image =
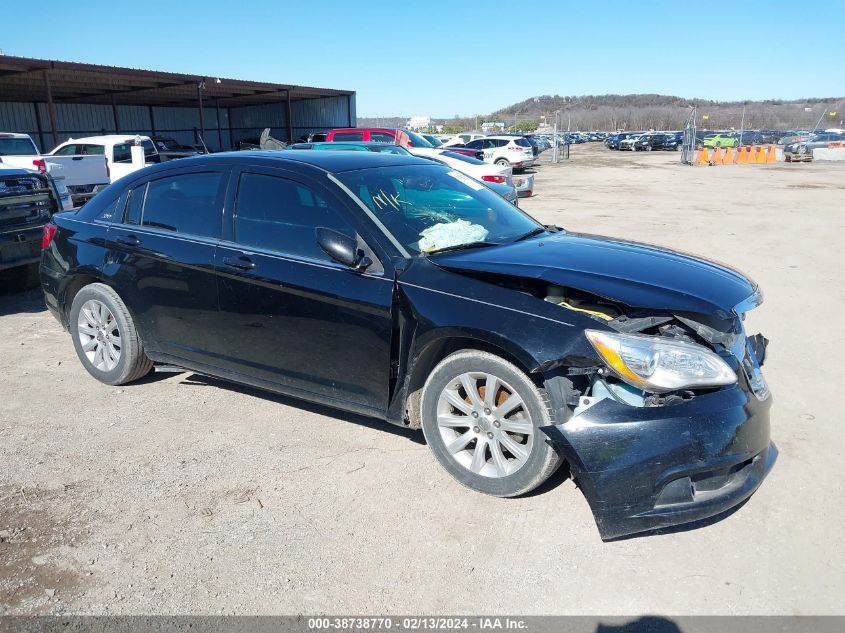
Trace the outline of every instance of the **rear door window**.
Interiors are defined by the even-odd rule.
[[[80,154],[87,155],[105,155],[105,148],[103,145],[93,144],[83,144],[78,146],[78,150]]]
[[[54,155],[60,156],[77,155],[77,144],[70,144],[61,148],[54,153]]]
[[[333,137],[333,141],[363,141],[363,132],[341,132],[339,133],[335,133]]]
[[[201,172],[195,173],[181,174],[152,181],[148,183],[143,209],[141,224],[146,227],[162,229],[187,234],[213,238],[219,237],[221,225],[221,207],[219,203],[224,183],[223,173],[217,172]]]
[[[381,132],[370,132],[370,141],[374,142],[393,143],[395,142],[395,137],[389,133]]]
[[[113,146],[113,162],[131,162],[131,144],[127,143],[120,143]]]

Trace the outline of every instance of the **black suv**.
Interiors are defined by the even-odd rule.
[[[743,502],[757,489],[776,460],[777,450],[769,441],[769,391],[761,371],[766,339],[745,336],[743,315],[762,301],[758,286],[736,270],[676,252],[542,225],[478,182],[426,159],[372,152],[260,151],[216,154],[158,164],[122,178],[77,212],[58,213],[46,238],[40,271],[47,305],[68,331],[81,363],[93,377],[111,386],[138,380],[159,362],[360,413],[422,432],[437,461],[459,482],[480,492],[508,498],[537,488],[565,460],[593,509],[601,535],[606,538],[716,515]]]
[[[633,147],[634,151],[647,151],[669,149],[667,146],[669,142],[669,135],[660,133],[656,133],[654,134],[644,135],[635,141]]]
[[[54,214],[61,209],[60,199],[51,178],[47,175],[26,170],[12,169],[4,169],[0,167],[0,271],[4,271],[4,277],[12,276],[13,285],[20,287],[32,287],[38,283],[38,262],[40,257],[43,230]]]

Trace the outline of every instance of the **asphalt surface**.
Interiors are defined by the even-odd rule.
[[[657,243],[724,261],[747,272],[763,286],[767,301],[747,319],[749,332],[761,331],[772,340],[765,369],[775,400],[771,426],[781,457],[763,487],[738,510],[703,524],[611,542],[601,542],[583,494],[561,472],[533,495],[511,501],[487,497],[456,484],[434,461],[420,435],[374,421],[190,374],[159,374],[125,387],[98,384],[80,366],[68,336],[45,310],[38,291],[0,295],[0,614],[288,613],[711,614],[842,614],[845,589],[842,418],[837,400],[842,385],[843,267],[845,164],[712,167],[681,167],[674,153],[623,154],[595,145],[573,147],[569,163],[537,167],[536,196],[521,203],[536,218],[575,230]]]

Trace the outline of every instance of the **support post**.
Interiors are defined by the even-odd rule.
[[[227,119],[229,135],[229,149],[235,149],[233,137],[232,118],[231,108],[227,108]]]
[[[47,101],[48,111],[51,125],[51,129],[54,145],[55,146],[59,144],[59,139],[57,119],[54,102],[53,101],[49,76],[49,69],[42,70],[45,86]]]
[[[221,112],[219,102],[219,98],[215,98],[215,103],[217,124],[218,146],[221,151],[223,150],[222,134],[221,125]]]
[[[292,112],[291,106],[290,93],[290,89],[286,89],[286,112],[288,144],[294,142],[293,135]]]
[[[204,142],[205,132],[205,127],[204,114],[202,92],[205,86],[205,81],[203,80],[197,83],[197,93],[199,116],[200,127],[200,131],[202,142]]]
[[[152,135],[155,136],[157,135],[155,122],[154,117],[154,112],[153,107],[151,104],[148,108],[149,116],[151,127]]]
[[[114,95],[112,95],[111,100],[112,111],[114,124],[115,133],[118,134],[120,133],[120,123],[118,114],[117,110],[116,99]]]
[[[34,111],[35,118],[37,129],[39,141],[39,151],[43,153],[45,148],[43,126],[39,108],[37,103],[33,102],[32,104]]]

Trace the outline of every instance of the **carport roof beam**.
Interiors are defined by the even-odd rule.
[[[60,61],[26,58],[0,55],[0,100],[23,102],[48,102],[45,81],[35,71],[49,71],[52,100],[56,103],[75,103],[160,106],[187,105],[196,102],[195,86],[202,81],[207,81],[203,97],[218,100],[221,107],[277,103],[288,98],[292,101],[315,98],[355,95],[354,91],[252,81],[167,72]]]

